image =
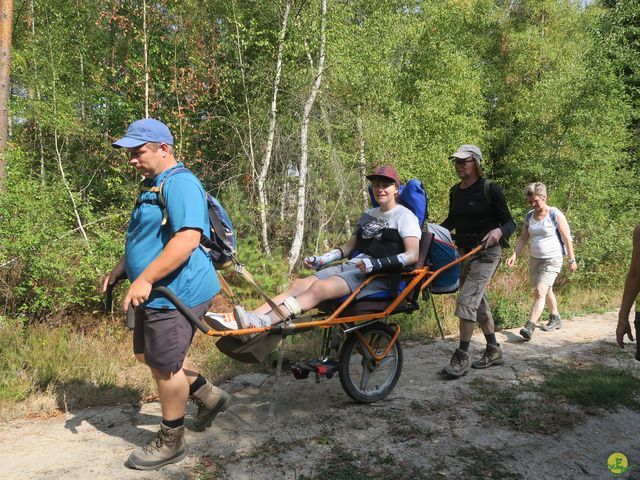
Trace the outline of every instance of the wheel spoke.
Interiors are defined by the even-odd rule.
[[[360,390],[365,391],[369,382],[370,376],[371,378],[372,369],[365,363],[363,366],[360,381]]]

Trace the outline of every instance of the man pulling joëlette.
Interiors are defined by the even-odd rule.
[[[448,216],[441,225],[451,231],[455,230],[456,244],[463,255],[481,243],[485,246],[480,252],[464,262],[462,267],[461,284],[456,303],[455,315],[459,317],[460,341],[448,365],[440,372],[449,378],[458,378],[467,373],[469,369],[469,356],[468,351],[475,324],[479,324],[484,334],[487,344],[481,358],[470,365],[474,368],[483,368],[504,363],[502,352],[495,335],[495,327],[486,292],[487,286],[494,274],[501,258],[502,248],[511,234],[515,231],[515,225],[507,205],[503,191],[495,184],[483,178],[481,149],[474,145],[462,145],[451,157],[460,181],[450,189],[450,203]]]
[[[104,281],[103,288],[115,283],[125,272],[131,283],[124,300],[125,311],[131,303],[136,309],[136,318],[133,336],[133,347],[136,358],[148,366],[157,385],[162,412],[162,422],[156,438],[148,445],[133,452],[126,462],[130,468],[149,470],[182,460],[187,455],[184,440],[184,421],[186,405],[190,397],[198,404],[198,412],[193,422],[193,430],[202,430],[210,425],[217,413],[225,409],[231,395],[214,386],[198,373],[186,355],[196,328],[166,299],[151,292],[153,286],[166,285],[200,319],[207,311],[213,298],[220,289],[212,260],[200,244],[201,235],[208,236],[210,232],[205,190],[198,179],[189,171],[178,172],[163,182],[171,170],[184,166],[175,159],[173,151],[173,138],[167,126],[155,119],[143,119],[131,123],[124,137],[113,143],[113,148],[127,148],[129,155],[129,162],[145,178],[142,189],[131,215],[126,235],[125,254]],[[165,209],[158,202],[158,187],[162,187]],[[167,222],[163,222],[165,211]]]

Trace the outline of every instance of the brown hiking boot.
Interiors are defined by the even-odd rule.
[[[501,365],[504,363],[503,356],[501,348],[497,345],[487,344],[485,351],[482,354],[480,359],[472,363],[472,368],[478,369],[482,369],[487,368],[493,365]]]
[[[551,315],[550,318],[549,322],[545,325],[541,327],[541,330],[546,331],[552,331],[561,327],[562,323],[561,317],[558,315]]]
[[[532,337],[535,330],[536,326],[533,322],[529,321],[528,320],[524,327],[519,331],[520,335],[526,340],[524,341],[529,341]]]
[[[191,398],[198,406],[198,410],[196,415],[193,420],[192,429],[196,431],[202,431],[211,425],[217,414],[225,410],[229,405],[231,398],[230,394],[207,381],[204,385],[194,392]]]
[[[129,468],[140,470],[153,470],[168,464],[176,463],[182,460],[186,455],[186,449],[184,439],[185,426],[170,428],[161,423],[159,431],[155,439],[146,446],[135,450],[129,457],[126,464]]]
[[[456,379],[459,378],[467,373],[469,369],[469,357],[468,352],[462,350],[457,348],[451,358],[449,365],[448,365],[442,369],[441,373],[446,376],[452,379]]]

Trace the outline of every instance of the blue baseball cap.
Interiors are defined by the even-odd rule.
[[[142,145],[148,142],[160,143],[164,143],[169,145],[173,145],[173,137],[168,127],[163,123],[155,119],[148,118],[139,120],[130,124],[124,137],[112,143],[113,148],[134,148]]]

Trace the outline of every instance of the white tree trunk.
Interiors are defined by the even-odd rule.
[[[311,92],[304,106],[301,129],[301,154],[299,171],[298,194],[298,202],[296,220],[296,227],[292,244],[289,255],[289,274],[292,271],[300,255],[304,233],[305,208],[306,198],[306,184],[308,156],[308,128],[310,113],[321,84],[325,57],[325,51],[326,35],[325,31],[326,17],[326,0],[322,0],[319,56],[316,77],[312,87]]]
[[[362,206],[365,211],[369,205],[369,200],[368,187],[366,177],[366,167],[365,144],[363,125],[362,123],[361,106],[358,106],[357,111],[357,127],[358,135],[359,157],[359,168],[361,180]]]
[[[265,189],[265,184],[271,160],[276,127],[277,99],[282,70],[282,61],[284,46],[284,42],[291,5],[291,1],[289,0],[286,4],[281,31],[280,30],[275,76],[273,84],[272,98],[268,136],[263,162],[258,178],[257,185],[259,200],[259,208],[261,224],[261,239],[263,248],[267,255],[271,255],[268,237],[267,204],[267,199]]]

